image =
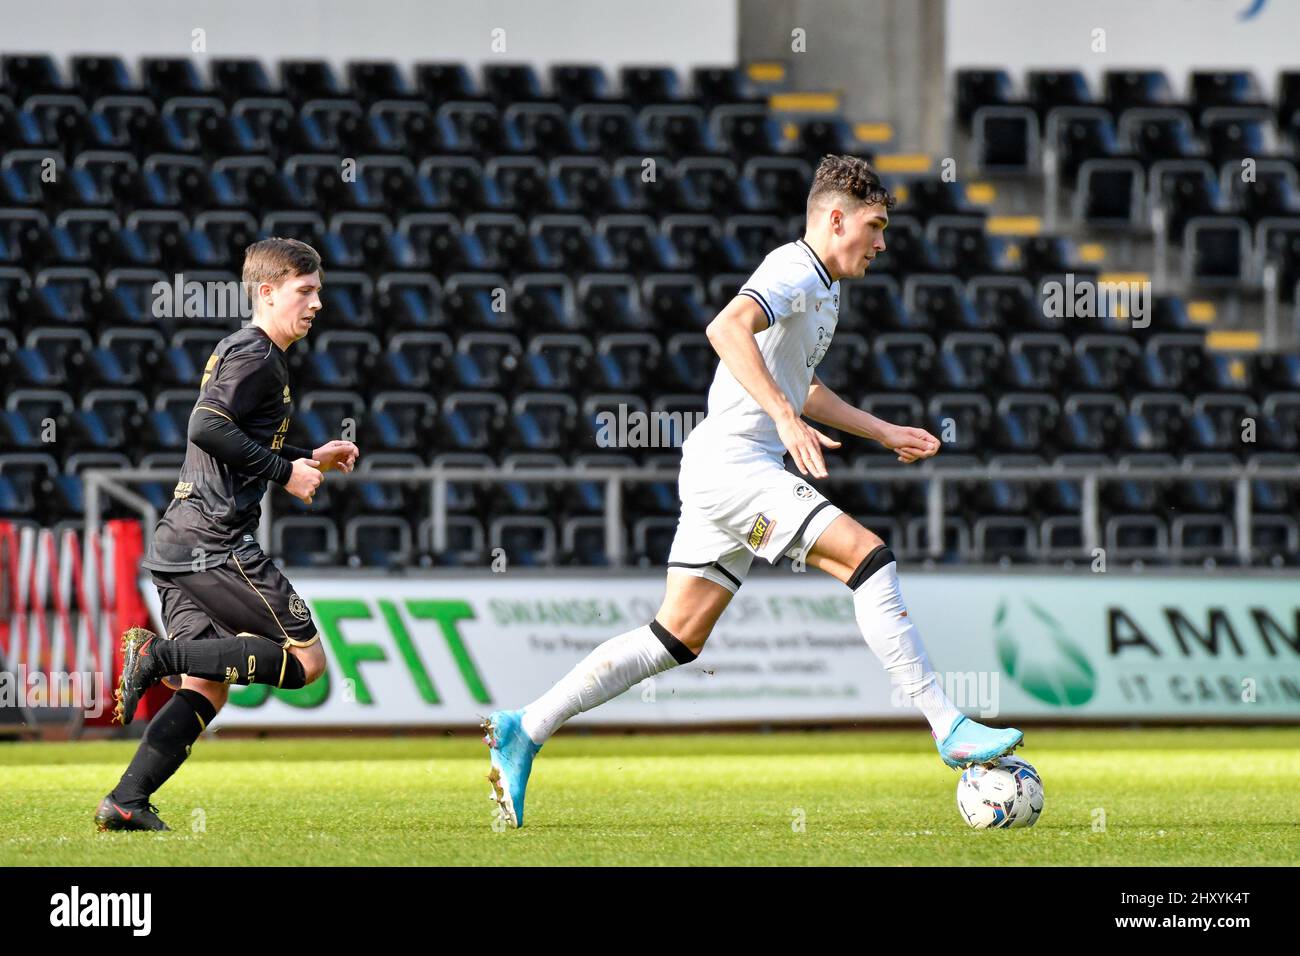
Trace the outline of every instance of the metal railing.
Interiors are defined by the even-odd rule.
[[[1005,481],[1043,484],[1062,481],[1080,482],[1081,554],[1092,555],[1101,545],[1100,489],[1103,483],[1119,481],[1186,482],[1198,480],[1233,483],[1233,521],[1236,556],[1243,565],[1251,563],[1251,518],[1253,510],[1253,480],[1300,484],[1300,472],[1290,468],[1243,465],[1215,467],[1176,468],[1107,466],[1032,466],[995,469],[974,466],[944,467],[928,463],[916,467],[890,466],[875,468],[830,466],[830,477],[821,481],[834,485],[855,482],[927,484],[925,557],[938,560],[944,553],[945,488],[951,483]],[[433,552],[444,552],[448,543],[448,487],[455,482],[482,484],[531,483],[571,485],[596,482],[604,484],[604,525],[606,554],[611,565],[622,566],[628,561],[623,522],[624,485],[677,481],[677,470],[644,468],[530,469],[431,467],[416,469],[375,468],[350,474],[330,473],[324,478],[328,485],[371,482],[388,483],[428,483]],[[177,471],[156,469],[88,469],[83,473],[87,538],[100,530],[106,500],[117,500],[135,510],[143,523],[146,547],[159,515],[147,499],[128,487],[131,483],[150,482],[175,483]],[[264,550],[271,551],[270,529],[273,518],[273,494],[265,496],[258,538]],[[982,561],[983,552],[972,556]]]

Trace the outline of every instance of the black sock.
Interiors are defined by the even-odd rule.
[[[136,753],[110,798],[120,804],[140,803],[145,801],[171,777],[188,756],[194,742],[215,716],[216,710],[210,701],[196,690],[182,689],[150,720]]]
[[[208,680],[244,685],[257,683],[292,689],[305,687],[305,674],[301,663],[277,643],[256,635],[196,640],[155,641],[153,651],[166,674],[183,674]]]

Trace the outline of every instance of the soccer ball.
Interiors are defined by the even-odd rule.
[[[963,772],[957,786],[957,805],[967,823],[974,829],[1015,828],[1033,826],[1044,806],[1044,793],[1041,778],[1031,765],[1018,757],[1004,756],[991,763],[972,766]]]
[[[1020,828],[1033,826],[1037,821],[1044,807],[1044,790],[1041,777],[1032,765],[1020,758],[1013,756],[1003,756],[997,762],[997,766],[1013,775],[1020,789],[1019,805],[1014,808],[1010,828]]]

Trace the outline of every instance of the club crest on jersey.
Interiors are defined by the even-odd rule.
[[[283,403],[287,404],[291,402],[290,389],[288,385],[285,385],[283,392]]]
[[[832,337],[827,333],[825,327],[819,326],[817,329],[817,340],[812,353],[807,360],[807,367],[815,367],[823,358],[829,346]]]
[[[291,595],[289,602],[289,610],[292,616],[298,619],[304,621],[309,618],[309,612],[305,603],[301,597],[294,592]]]
[[[800,483],[794,486],[793,492],[795,497],[801,500],[811,500],[815,494],[814,490],[808,484]]]
[[[760,512],[757,517],[748,535],[748,543],[750,548],[756,551],[761,549],[770,536],[776,522]]]

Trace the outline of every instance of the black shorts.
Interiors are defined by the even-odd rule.
[[[219,567],[197,572],[174,572],[150,571],[161,600],[163,624],[169,638],[182,640],[252,634],[272,640],[283,647],[310,646],[320,638],[307,605],[296,593],[287,579],[263,551],[253,548],[231,553]]]

